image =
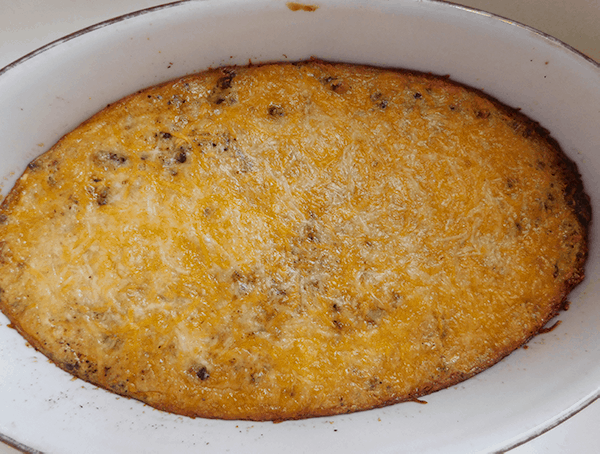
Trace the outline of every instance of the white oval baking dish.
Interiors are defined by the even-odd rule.
[[[458,81],[479,88],[529,115],[549,130],[580,169],[595,212],[600,198],[600,67],[560,42],[524,26],[484,13],[439,1],[319,0],[314,11],[295,10],[281,0],[177,2],[124,16],[65,37],[0,70],[0,170],[4,195],[30,160],[47,149],[65,133],[104,106],[138,89],[212,66],[279,60],[297,60],[311,57],[414,69],[448,75]],[[597,295],[600,291],[600,271],[597,223],[592,223],[590,258],[585,281],[573,292],[571,310],[558,316],[563,323],[553,332],[541,335],[491,369],[459,385],[427,397],[428,404],[407,403],[356,414],[277,424],[189,419],[159,412],[137,402],[119,397],[72,378],[25,344],[24,340],[0,318],[0,438],[32,450],[60,452],[154,452],[176,449],[180,452],[281,452],[496,452],[515,446],[558,424],[597,398],[600,392],[600,313]]]

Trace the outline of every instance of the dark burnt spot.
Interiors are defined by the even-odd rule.
[[[457,110],[457,106],[453,105],[450,105],[449,108],[451,111],[455,111]]]
[[[101,188],[95,192],[95,197],[96,203],[100,206],[102,206],[108,204],[109,195],[109,191],[110,192],[108,187],[103,187]]]
[[[339,307],[335,302],[332,306],[333,311],[338,312],[339,312]]]
[[[233,75],[227,75],[218,79],[216,83],[216,88],[221,90],[230,89],[232,85]]]
[[[109,158],[111,161],[116,163],[117,164],[124,164],[127,160],[127,158],[121,155],[114,153],[110,153]]]
[[[192,149],[192,145],[184,144],[177,147],[171,146],[161,149],[161,153],[157,157],[158,161],[162,164],[165,169],[173,175],[177,175],[178,170],[172,167],[182,164],[186,162],[188,158],[188,154]]]
[[[205,366],[200,366],[195,370],[195,374],[200,380],[204,381],[210,378],[210,374]]]
[[[382,385],[383,383],[380,379],[376,377],[373,377],[368,380],[368,386],[369,390],[373,390]]]
[[[445,364],[441,364],[441,365],[437,367],[438,372],[443,373],[447,372],[449,369],[449,367]]]
[[[343,328],[343,324],[339,321],[334,319],[332,322],[335,328],[339,330],[341,330]]]
[[[514,120],[511,124],[511,126],[516,133],[521,135],[525,138],[528,138],[534,134],[537,130],[542,131],[547,134],[548,132],[536,124],[531,123],[527,123]]]
[[[592,214],[591,211],[591,207],[589,197],[584,192],[582,183],[580,181],[576,183],[572,181],[563,189],[563,195],[568,206],[572,208],[580,223],[584,226],[586,226],[590,223]]]
[[[224,75],[218,79],[214,88],[207,97],[208,101],[216,105],[227,104],[231,105],[237,102],[237,99],[231,94],[232,90],[233,80],[236,75],[235,71],[226,69],[223,71]]]
[[[220,90],[224,90],[228,89],[232,87],[232,82],[234,78],[236,75],[235,71],[229,70],[223,70],[226,74],[222,77],[218,79],[216,84],[216,88]]]
[[[98,166],[107,169],[113,169],[113,170],[126,164],[128,159],[125,155],[115,152],[103,150],[98,150],[92,157],[93,163]]]
[[[518,180],[514,178],[510,177],[508,179],[507,177],[506,184],[507,188],[511,189],[512,188],[517,184]]]
[[[285,112],[282,106],[278,105],[270,105],[268,108],[268,114],[272,117],[276,118],[284,116]]]
[[[419,92],[415,92],[417,93],[414,93],[413,97],[416,99],[420,99],[422,98],[422,94]]]
[[[71,373],[73,373],[80,369],[79,368],[80,366],[78,362],[66,362],[65,364],[64,362],[65,370],[66,370]]]
[[[556,279],[558,277],[559,273],[559,268],[557,264],[555,264],[554,267],[553,273],[553,277]]]
[[[216,105],[231,105],[237,103],[237,98],[232,95],[228,95],[224,92],[215,92],[217,93],[212,93],[208,95],[207,100],[212,103]]]
[[[5,224],[7,222],[8,218],[8,216],[7,215],[2,213],[1,215],[0,213],[0,224]]]
[[[40,165],[35,161],[33,161],[29,163],[27,167],[30,171],[36,171],[40,169]]]
[[[476,112],[476,117],[482,119],[486,119],[490,117],[490,112],[487,110],[480,110]]]
[[[545,170],[546,166],[546,163],[542,161],[537,161],[536,166],[537,169],[542,171]]]
[[[333,91],[338,94],[343,94],[347,92],[351,87],[344,81],[338,78],[332,77],[330,76],[323,79],[322,82],[326,85]]]
[[[172,98],[166,103],[169,105],[173,105],[177,108],[181,108],[182,105],[186,103],[187,99],[183,98],[177,94],[176,94],[172,96]]]
[[[181,149],[175,157],[176,162],[181,163],[185,163],[187,159],[187,156],[186,151],[182,150]]]
[[[168,132],[164,132],[162,131],[158,133],[158,136],[163,139],[170,140],[168,139],[172,139],[173,135]]]
[[[516,226],[517,230],[519,233],[522,232],[523,229],[521,223],[518,221],[515,222],[515,228]]]
[[[94,376],[98,373],[98,369],[96,364],[87,359],[84,362],[84,373],[85,377],[90,378],[90,376]]]
[[[383,109],[387,108],[388,104],[389,104],[388,100],[384,98],[383,94],[380,92],[379,92],[372,94],[370,97],[371,101],[379,108],[383,110]]]
[[[256,372],[252,372],[250,375],[249,380],[250,378],[250,383],[255,384],[259,382],[262,374]]]

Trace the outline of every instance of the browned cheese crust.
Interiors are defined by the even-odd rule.
[[[166,411],[192,416],[230,419],[281,420],[344,413],[410,400],[459,382],[489,367],[534,336],[561,309],[570,290],[583,279],[590,208],[575,166],[537,124],[475,90],[439,77],[404,71],[312,61],[211,70],[142,91],[107,107],[30,164],[0,209],[0,307],[22,335],[61,368],[91,383]]]

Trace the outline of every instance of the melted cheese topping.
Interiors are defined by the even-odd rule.
[[[312,62],[298,65],[272,65],[214,70],[146,90],[110,106],[64,138],[48,153],[33,162],[3,206],[0,232],[2,307],[32,343],[68,371],[111,390],[181,414],[225,418],[282,419],[353,411],[410,399],[451,384],[483,370],[526,341],[556,313],[568,289],[582,277],[581,266],[586,250],[584,229],[566,200],[569,183],[563,156],[526,121],[475,92],[442,79],[403,72]]]

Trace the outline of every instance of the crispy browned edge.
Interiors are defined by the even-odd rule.
[[[585,193],[582,180],[576,164],[566,156],[558,143],[545,128],[516,109],[503,104],[498,100],[479,89],[451,80],[449,75],[439,75],[412,70],[352,64],[312,59],[296,62],[264,62],[248,66],[263,66],[271,64],[284,64],[301,65],[313,63],[326,67],[337,66],[356,66],[364,68],[379,68],[399,73],[411,75],[465,89],[491,102],[515,127],[524,137],[541,140],[548,144],[558,159],[558,169],[562,179],[566,182],[565,198],[569,206],[576,216],[583,233],[581,252],[577,256],[577,262],[569,277],[550,304],[550,312],[522,340],[498,352],[497,356],[487,361],[469,373],[454,373],[448,376],[444,380],[434,381],[409,395],[385,400],[366,405],[349,406],[343,410],[339,408],[333,408],[282,415],[281,412],[267,412],[250,415],[243,420],[279,422],[317,417],[331,416],[378,408],[409,401],[424,403],[419,398],[460,383],[482,372],[500,361],[537,335],[545,331],[544,326],[568,306],[567,296],[585,277],[584,268],[588,257],[589,245],[589,228],[592,218],[592,212],[589,196]],[[194,418],[198,417],[213,419],[238,419],[208,412],[191,412],[183,411],[176,405],[163,405],[149,403],[139,396],[111,388],[109,384],[94,380],[93,375],[73,369],[66,364],[54,359],[54,355],[20,326],[19,322],[5,307],[3,291],[0,287],[0,308],[10,320],[10,326],[18,331],[29,344],[46,356],[55,364],[66,372],[92,384],[119,395],[135,399],[160,410]],[[22,189],[21,177],[0,205],[0,223],[12,204],[18,203]],[[165,86],[181,78],[181,77],[143,89],[110,104],[84,122],[80,126],[87,124],[105,111],[125,102],[150,88]],[[236,69],[238,66],[224,66],[216,70]],[[48,151],[52,150],[66,137],[67,133]],[[22,174],[30,172],[28,167]],[[215,70],[211,68],[205,71]]]

